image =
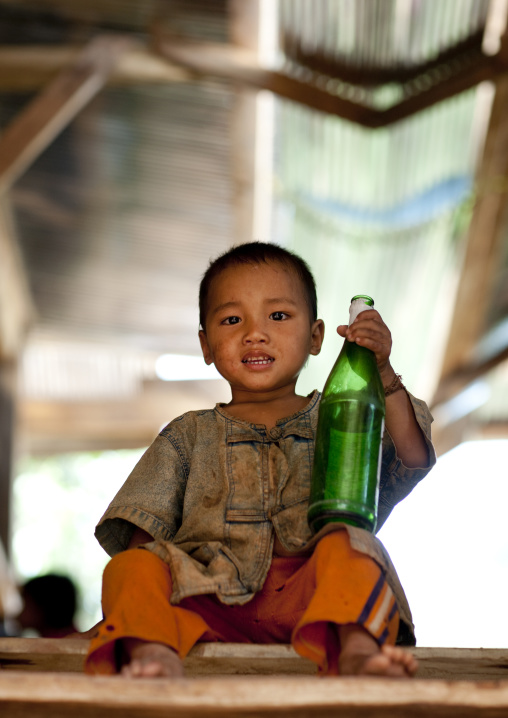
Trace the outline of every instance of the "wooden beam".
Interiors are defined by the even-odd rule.
[[[480,54],[474,62],[446,78],[437,79],[427,90],[416,92],[399,103],[385,110],[375,110],[344,99],[317,86],[288,75],[261,67],[254,52],[241,47],[168,38],[156,38],[157,54],[135,42],[118,60],[105,82],[112,85],[189,81],[194,78],[214,76],[233,81],[254,89],[266,89],[278,95],[320,111],[335,115],[369,128],[383,127],[406,118],[441,101],[472,88],[482,81],[499,79],[508,73],[508,64],[502,55],[490,57]],[[79,51],[76,47],[34,46],[15,47],[5,46],[0,48],[0,91],[23,92],[37,89],[79,57]],[[364,80],[362,84],[370,84]]]
[[[508,129],[505,122],[506,108],[508,101],[508,79],[502,78],[497,83],[481,164],[476,179],[477,198],[468,234],[466,250],[455,300],[455,305],[435,395],[431,404],[431,410],[439,417],[440,412],[447,413],[447,402],[451,402],[472,383],[508,358],[508,347],[503,347],[487,360],[480,362],[474,360],[475,350],[487,331],[487,313],[491,302],[495,276],[504,241],[508,216],[508,203],[506,194],[499,185],[504,185],[508,170]],[[436,424],[436,445],[446,451],[456,446],[471,429],[471,420],[467,415],[441,426],[437,417]],[[505,33],[501,44],[500,57],[506,57],[508,53],[508,39]]]
[[[219,643],[198,643],[192,649],[184,661],[186,675],[190,677],[206,675],[267,675],[276,673],[281,675],[302,674],[316,674],[316,666],[311,661],[301,658],[290,645],[262,645]],[[0,638],[0,670],[44,671],[82,673],[89,644],[88,640],[70,638],[64,639],[32,638]],[[485,678],[485,670],[480,671]],[[497,664],[501,659],[497,656]],[[491,655],[490,662],[494,662]]]
[[[217,77],[253,88],[269,90],[275,94],[319,111],[331,114],[372,129],[386,126],[411,116],[442,101],[474,87],[481,82],[496,79],[508,75],[508,63],[503,54],[491,57],[484,56],[475,64],[450,77],[445,79],[385,110],[377,110],[342,98],[325,90],[311,82],[305,82],[289,75],[262,67],[258,62],[255,53],[223,44],[204,43],[156,34],[153,43],[158,52],[172,63],[182,66],[202,77]]]
[[[502,350],[486,361],[476,364],[471,364],[463,366],[455,372],[447,375],[440,382],[435,394],[433,402],[431,406],[431,410],[435,410],[438,406],[452,399],[473,383],[486,375],[492,370],[508,359],[508,347]]]
[[[14,234],[13,226],[7,201],[0,198],[0,541],[8,555],[10,551],[10,518],[12,471],[15,422],[17,363],[26,335],[35,315],[30,293],[28,281]]]
[[[8,557],[10,553],[10,534],[11,524],[10,517],[11,495],[15,416],[16,366],[16,362],[0,362],[0,540]]]
[[[309,49],[301,44],[301,39],[286,32],[281,41],[285,58],[299,66],[330,78],[335,78],[347,83],[363,87],[372,87],[390,84],[408,85],[424,78],[429,82],[439,81],[440,76],[457,75],[465,68],[469,68],[479,62],[483,64],[486,58],[482,51],[484,32],[483,27],[472,35],[441,51],[438,55],[419,64],[404,65],[400,62],[390,66],[369,65],[368,61],[356,66],[342,62],[328,53],[327,49],[316,47]]]
[[[198,643],[193,647],[184,661],[186,675],[190,677],[218,675],[316,675],[316,664],[299,656],[290,645],[280,644],[266,645],[231,643]],[[508,667],[508,649],[418,647],[409,649],[417,659],[419,664],[417,678],[456,680],[498,680],[506,678]],[[31,638],[0,638],[0,670],[19,671],[43,671],[77,673],[82,672],[88,648],[88,640],[70,638],[66,639]]]
[[[489,439],[508,439],[508,420],[494,420],[482,424],[477,430],[475,439],[476,438],[488,440]]]
[[[438,414],[432,427],[432,440],[436,454],[438,458],[454,448],[463,442],[465,436],[473,436],[474,429],[471,416],[467,415],[459,419],[452,422],[441,422]]]
[[[433,716],[443,718],[505,718],[508,711],[508,681],[479,682],[355,677],[331,677],[325,680],[312,676],[226,676],[171,680],[143,679],[133,680],[120,676],[90,676],[56,673],[30,673],[19,671],[0,672],[0,706],[2,718],[62,718],[66,716],[107,718],[121,715],[125,718],[189,718],[259,716],[266,718],[293,716],[320,718],[339,716],[354,718],[373,716],[389,718],[413,718],[417,716]]]
[[[35,316],[35,311],[31,296],[28,279],[16,239],[9,206],[5,198],[0,203],[0,362],[14,359],[18,356],[29,328]]]
[[[155,38],[155,49],[170,62],[184,67],[194,72],[197,77],[216,77],[259,90],[268,90],[278,95],[315,109],[337,115],[366,126],[371,126],[372,112],[367,108],[333,95],[315,86],[307,84],[278,72],[261,67],[255,54],[251,51],[229,45],[197,42],[172,38],[159,37]]]
[[[450,398],[467,383],[492,367],[490,362],[478,367],[472,365],[473,351],[486,329],[486,318],[494,281],[494,275],[504,241],[507,217],[507,194],[497,189],[500,179],[508,176],[508,125],[506,121],[506,108],[508,104],[508,79],[503,79],[497,85],[481,166],[477,178],[478,195],[468,235],[467,243],[447,345],[442,363],[441,376],[433,404]],[[492,360],[498,363],[505,358],[504,352]]]
[[[228,384],[224,380],[202,381],[163,382],[144,382],[143,391],[130,397],[97,399],[93,398],[69,401],[61,400],[51,397],[37,399],[28,397],[23,394],[19,397],[17,415],[17,430],[24,449],[33,456],[37,456],[75,451],[94,451],[118,449],[137,449],[145,447],[151,443],[162,426],[186,411],[201,409],[218,401],[228,401],[230,394]]]
[[[102,36],[93,40],[79,55],[73,65],[59,74],[41,94],[36,97],[4,131],[0,138],[0,195],[6,191],[34,160],[102,88],[121,54],[127,49],[130,41],[124,37]]]
[[[83,47],[59,45],[31,45],[15,46],[0,46],[0,92],[8,92],[21,93],[37,91],[41,89],[49,82],[55,79],[58,74],[79,62]],[[117,57],[117,61],[106,81],[107,86],[121,86],[139,84],[152,84],[188,81],[191,76],[189,72],[179,67],[170,64],[141,43],[133,40],[123,53]]]
[[[237,242],[247,242],[253,239],[255,204],[257,126],[257,91],[242,87],[236,94],[231,116],[231,160],[233,193],[234,197],[233,206],[235,226],[233,231]],[[259,0],[229,0],[228,9],[230,40],[235,47],[247,49],[257,57],[259,24]]]
[[[274,112],[272,99],[252,88],[242,86],[236,94],[231,119],[231,144],[233,189],[234,195],[235,237],[237,242],[257,240],[269,241],[271,230]],[[259,44],[260,26],[263,22],[262,11],[259,0],[229,0],[228,10],[230,39],[234,46],[252,52],[258,57],[260,50]],[[270,7],[264,4],[264,12],[270,12]]]
[[[432,438],[435,450],[438,457],[451,450],[461,443],[467,438],[467,441],[482,441],[491,440],[508,439],[508,421],[504,420],[483,422],[478,422],[473,415],[470,414],[450,423],[442,424],[437,417],[433,427]]]

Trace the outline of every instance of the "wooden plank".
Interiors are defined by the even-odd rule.
[[[270,718],[290,715],[302,718],[328,718],[339,716],[350,718],[412,718],[432,715],[436,718],[505,718],[508,712],[508,681],[474,683],[463,681],[413,680],[335,677],[324,680],[308,676],[272,676],[224,677],[164,680],[150,679],[129,680],[122,677],[92,677],[68,674],[35,674],[12,671],[0,674],[0,709],[2,718],[60,718],[64,716],[107,718],[114,716],[125,718],[173,718],[241,716]]]
[[[184,663],[187,676],[231,674],[247,675],[252,674],[314,674],[316,670],[314,664],[299,657],[290,645],[260,645],[209,643],[200,643],[193,648]],[[13,638],[0,638],[0,670],[14,670],[62,672],[78,673],[83,671],[84,660],[88,647],[88,641],[79,639]]]
[[[0,670],[12,670],[62,672],[83,672],[84,659],[88,648],[88,641],[79,639],[60,639],[7,637],[9,638],[0,638]]]
[[[33,92],[41,89],[61,72],[78,62],[83,47],[67,45],[30,45],[14,46],[0,46],[0,92]],[[120,86],[138,84],[155,84],[187,81],[191,78],[189,72],[167,62],[140,42],[132,40],[130,46],[120,55],[106,80],[107,86]]]
[[[417,678],[434,679],[483,681],[488,680],[502,680],[508,678],[508,649],[458,648],[417,647],[411,650],[417,658],[419,663]]]
[[[96,94],[101,90],[119,57],[129,45],[129,40],[123,37],[102,36],[93,40],[80,54],[73,65],[57,76],[44,91],[39,94],[4,131],[0,138],[0,194],[5,192],[33,161]]]
[[[217,643],[198,643],[184,661],[186,673],[189,677],[216,675],[312,675],[317,672],[313,663],[300,657],[290,645],[264,645]],[[420,664],[417,679],[472,680],[502,680],[508,677],[508,649],[452,648],[419,647],[411,649]],[[81,673],[89,641],[80,639],[14,638],[0,638],[0,670]]]

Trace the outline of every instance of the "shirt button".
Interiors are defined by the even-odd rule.
[[[282,433],[281,429],[277,427],[272,427],[268,432],[269,439],[270,438],[274,440],[278,440],[281,437]]]

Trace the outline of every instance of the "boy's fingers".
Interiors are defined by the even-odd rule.
[[[366,347],[372,350],[376,355],[379,362],[383,363],[390,354],[392,341],[390,331],[376,310],[365,310],[359,314],[355,320],[350,326],[346,325],[339,325],[336,332],[341,336],[346,338],[350,341]]]
[[[389,353],[391,346],[391,341],[381,334],[368,334],[364,332],[360,333],[349,333],[345,334],[348,341],[367,347],[376,353],[385,350]]]
[[[384,343],[391,343],[391,335],[390,331],[386,325],[381,319],[379,315],[376,313],[376,317],[362,319],[361,314],[348,329],[348,339],[354,340],[357,337],[369,337]]]

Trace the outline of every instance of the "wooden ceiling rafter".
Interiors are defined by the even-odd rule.
[[[288,61],[316,73],[348,83],[364,87],[374,87],[392,83],[405,85],[426,77],[431,84],[439,82],[446,76],[457,73],[479,61],[483,61],[488,58],[482,51],[484,30],[482,29],[451,47],[444,50],[431,60],[413,65],[398,65],[386,68],[372,65],[355,66],[333,58],[325,53],[317,51],[307,52],[295,37],[286,34],[282,41],[285,56]]]
[[[444,406],[473,383],[508,359],[508,341],[492,356],[482,362],[474,361],[474,352],[488,329],[487,314],[492,290],[505,236],[508,217],[508,198],[505,193],[498,191],[499,178],[508,176],[508,126],[505,119],[508,102],[508,78],[504,77],[497,82],[481,163],[476,177],[476,187],[486,189],[478,194],[467,238],[467,242],[451,321],[439,379],[431,407],[434,411]],[[500,54],[506,56],[508,52],[508,39],[506,35],[502,39]],[[446,434],[454,431],[453,423],[442,428],[442,441],[447,442]]]
[[[508,62],[502,53],[490,57],[478,51],[476,35],[467,48],[458,46],[452,51],[444,53],[434,61],[408,71],[395,70],[388,77],[403,84],[407,95],[403,100],[388,108],[380,110],[340,96],[325,89],[319,77],[313,82],[303,80],[289,74],[265,68],[259,63],[255,53],[246,48],[224,43],[205,43],[166,35],[157,30],[154,34],[154,52],[138,43],[132,43],[108,74],[107,84],[126,84],[136,82],[163,82],[182,81],[204,77],[216,77],[258,90],[264,89],[319,111],[334,115],[368,128],[374,129],[388,126],[474,87],[484,81],[494,81],[508,73]],[[76,57],[76,47],[28,47],[24,48],[0,47],[0,90],[5,91],[27,91],[38,86]],[[358,86],[372,86],[383,78],[362,69],[363,82],[350,67],[336,65],[333,79],[348,82],[355,80]],[[112,36],[121,41],[122,36]]]
[[[72,45],[26,45],[14,46],[0,46],[0,92],[25,93],[40,90],[60,73],[78,62],[84,47]],[[122,54],[117,57],[116,62],[107,79],[108,86],[122,86],[142,83],[149,84],[180,82],[191,79],[189,73],[181,68],[170,64],[147,48],[142,42],[129,38],[129,45]]]
[[[443,360],[441,385],[458,372],[476,374],[476,367],[470,364],[472,352],[486,329],[486,316],[490,293],[489,288],[493,287],[494,277],[506,226],[508,204],[506,194],[496,191],[496,179],[508,176],[508,128],[505,118],[508,99],[508,79],[497,84],[482,161],[477,178],[477,186],[491,188],[478,196],[468,234],[467,245],[455,305],[455,309],[450,329],[447,349]],[[438,388],[436,397],[441,396]],[[504,349],[498,356],[503,357]]]
[[[0,194],[5,193],[35,159],[104,86],[120,55],[126,51],[129,46],[128,38],[113,36],[99,36],[89,43],[78,56],[72,65],[66,68],[36,97],[27,106],[7,127],[0,137]]]
[[[263,89],[313,109],[337,116],[370,129],[385,127],[422,111],[438,103],[472,88],[485,81],[494,81],[508,74],[508,63],[503,52],[493,56],[483,55],[472,67],[468,64],[462,70],[415,94],[386,109],[376,109],[331,93],[318,84],[301,80],[285,73],[261,67],[253,53],[224,44],[199,42],[166,35],[159,31],[154,34],[154,49],[171,63],[182,66],[199,77],[214,77],[252,87],[259,90]]]

